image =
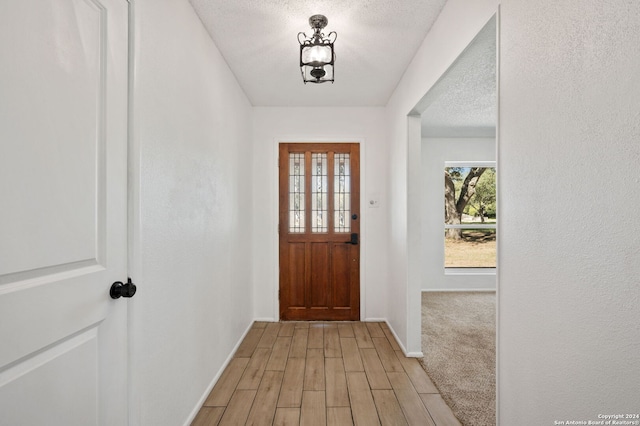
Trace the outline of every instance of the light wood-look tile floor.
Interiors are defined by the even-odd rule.
[[[416,359],[405,357],[386,324],[375,322],[287,322],[275,323],[255,322],[193,422],[191,426],[238,425],[357,425],[368,426],[383,425],[456,426],[460,425]]]

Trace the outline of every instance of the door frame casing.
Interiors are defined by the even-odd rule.
[[[273,213],[274,220],[272,232],[273,238],[272,260],[274,265],[273,272],[273,295],[274,299],[273,308],[273,320],[280,321],[280,301],[279,296],[280,282],[279,235],[278,231],[279,225],[279,144],[284,143],[292,144],[297,143],[323,143],[327,144],[338,143],[349,143],[358,144],[360,149],[360,258],[360,289],[360,320],[364,321],[368,318],[366,314],[366,270],[363,266],[366,262],[367,219],[365,198],[367,198],[366,185],[366,146],[364,137],[321,138],[315,137],[288,137],[275,137],[272,146],[272,157],[273,171],[271,175],[273,192],[275,196],[273,202]]]

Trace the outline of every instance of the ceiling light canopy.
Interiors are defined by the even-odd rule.
[[[309,23],[314,32],[309,38],[304,32],[298,33],[298,40],[300,44],[300,64],[302,77],[305,84],[308,82],[315,83],[334,82],[334,66],[335,58],[334,43],[337,37],[336,33],[332,31],[326,37],[321,31],[328,23],[328,19],[323,15],[314,15],[309,18]]]

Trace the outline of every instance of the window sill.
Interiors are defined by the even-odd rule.
[[[496,276],[496,268],[454,268],[448,267],[450,268],[445,268],[445,275],[481,275]]]

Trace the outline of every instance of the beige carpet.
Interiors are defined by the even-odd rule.
[[[422,348],[424,355],[423,361],[425,369],[456,416],[464,426],[495,426],[495,292],[424,292],[422,296]]]

